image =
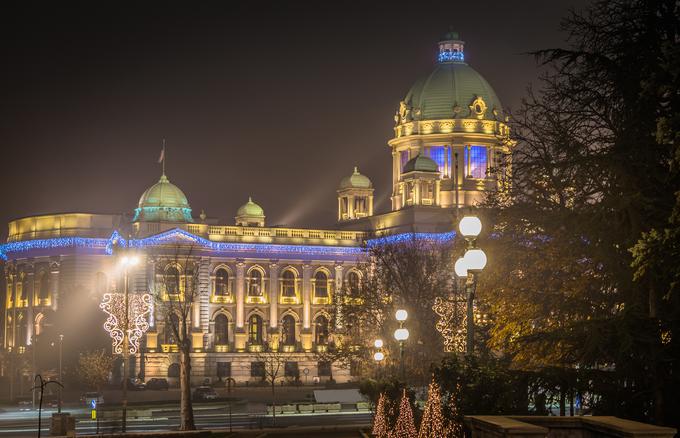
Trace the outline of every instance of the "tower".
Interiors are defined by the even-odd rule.
[[[338,221],[346,221],[358,219],[373,215],[373,193],[374,191],[372,183],[369,178],[359,172],[355,166],[352,175],[346,177],[341,180],[338,190]]]

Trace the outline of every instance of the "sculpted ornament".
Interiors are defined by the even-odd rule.
[[[487,110],[487,106],[485,102],[482,97],[478,96],[473,101],[469,107],[472,115],[476,116],[478,118],[483,118]]]

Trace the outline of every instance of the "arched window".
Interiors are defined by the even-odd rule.
[[[40,277],[39,284],[39,296],[40,300],[47,300],[49,297],[49,277],[47,272],[43,272]]]
[[[281,280],[281,292],[283,297],[290,298],[296,298],[296,290],[295,286],[296,281],[296,277],[293,271],[287,270],[283,272]]]
[[[228,319],[226,315],[222,314],[218,314],[215,318],[215,345],[227,345],[229,341],[228,340]]]
[[[173,327],[179,329],[179,319],[176,314],[172,313],[166,321],[165,324],[164,335],[165,333],[165,344],[176,344],[177,341]]]
[[[347,286],[350,293],[355,294],[358,292],[360,283],[360,278],[358,273],[354,271],[350,271],[347,276]]]
[[[294,317],[291,315],[287,315],[282,318],[282,345],[296,345],[296,338],[295,327],[296,325]]]
[[[314,288],[314,292],[315,298],[328,298],[329,294],[328,287],[328,277],[326,273],[322,271],[318,271],[315,275]]]
[[[166,269],[165,274],[164,282],[166,290],[167,295],[178,295],[180,292],[180,274],[178,268],[171,266]]]
[[[214,295],[223,297],[229,295],[229,275],[226,269],[220,267],[215,274],[215,286]]]
[[[263,296],[263,279],[262,272],[258,269],[252,269],[250,272],[249,282],[248,289],[248,295],[251,296],[258,297]]]
[[[25,274],[21,281],[21,287],[20,300],[23,302],[27,302],[28,298],[28,279],[26,275]]]
[[[36,317],[35,318],[35,324],[34,328],[36,336],[40,336],[42,333],[44,328],[45,322],[45,317],[43,313],[38,313]]]
[[[261,316],[254,314],[249,319],[249,340],[250,344],[255,345],[261,345],[263,341],[262,331],[263,327],[263,321]]]
[[[168,367],[168,371],[167,376],[170,378],[178,378],[180,375],[180,365],[177,363],[173,363]]]
[[[102,272],[97,272],[95,276],[95,291],[97,295],[101,296],[108,291],[108,282],[106,274]]]
[[[328,319],[323,315],[321,315],[316,318],[315,323],[315,341],[317,345],[326,345],[328,342],[328,337],[329,333],[328,328],[329,324]]]

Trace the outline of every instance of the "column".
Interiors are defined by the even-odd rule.
[[[355,199],[354,195],[352,195],[347,197],[348,201],[348,219],[354,219],[354,199]]]
[[[336,329],[342,329],[344,325],[342,311],[342,307],[341,302],[342,298],[341,295],[343,279],[343,268],[342,263],[336,262],[335,269],[335,278],[334,297],[336,301]]]
[[[244,326],[244,316],[245,286],[245,263],[242,261],[237,261],[236,266],[236,328],[241,330]]]
[[[270,313],[269,317],[270,321],[270,327],[275,329],[278,325],[278,305],[279,283],[279,266],[276,260],[271,260],[269,266],[269,287]]]
[[[209,303],[211,291],[210,268],[210,258],[205,257],[200,260],[199,273],[200,305],[198,315],[198,323],[195,327],[199,328],[205,334],[209,334],[209,321],[210,317],[209,312]]]
[[[302,292],[303,298],[303,329],[309,329],[311,326],[311,300],[312,302],[311,293],[311,278],[312,266],[308,263],[304,262],[303,267]]]
[[[50,273],[49,284],[50,296],[52,301],[51,303],[53,311],[58,311],[59,291],[59,262],[55,261],[50,263]]]
[[[24,283],[27,288],[25,292],[28,300],[27,321],[27,345],[33,345],[33,337],[35,325],[34,302],[35,297],[34,296],[34,270],[33,266],[30,266],[30,271],[25,274],[27,277],[27,281]]]
[[[373,214],[373,196],[374,195],[370,194],[368,196],[368,210],[367,214],[370,216],[374,215]]]
[[[338,196],[338,221],[341,221],[342,219],[342,213],[341,202],[341,198],[342,197]]]

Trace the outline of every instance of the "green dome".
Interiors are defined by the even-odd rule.
[[[406,173],[414,171],[425,172],[438,172],[438,167],[435,161],[428,157],[423,155],[418,155],[411,159],[404,165],[403,169],[403,173]]]
[[[413,110],[413,119],[426,120],[451,119],[457,117],[467,117],[470,113],[470,106],[477,97],[481,97],[486,105],[486,109],[483,118],[491,120],[502,117],[502,105],[493,89],[481,75],[463,61],[452,60],[438,63],[433,72],[417,81],[403,100]],[[497,115],[493,115],[493,110],[497,110]]]
[[[262,207],[252,201],[252,197],[251,199],[250,196],[248,202],[240,207],[237,211],[236,217],[241,217],[246,216],[253,217],[264,217],[264,211]]]
[[[134,220],[147,221],[163,221],[192,222],[191,209],[187,199],[183,192],[176,186],[170,182],[168,178],[163,174],[158,182],[146,190],[140,198],[138,207],[135,211],[135,216]]]
[[[372,188],[372,183],[368,177],[359,173],[358,168],[354,166],[354,171],[352,175],[343,178],[340,183],[339,188],[341,190],[351,188],[362,188],[367,189]]]

